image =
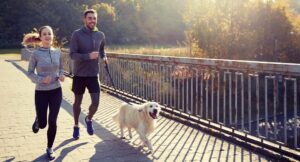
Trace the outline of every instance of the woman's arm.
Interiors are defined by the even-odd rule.
[[[34,53],[32,53],[29,60],[28,71],[28,76],[34,84],[35,83],[41,83],[43,79],[43,77],[39,76],[36,74],[35,75],[35,70],[37,65],[37,61]]]

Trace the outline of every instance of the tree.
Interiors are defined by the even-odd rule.
[[[28,0],[18,4],[11,0],[1,0],[0,27],[5,31],[0,33],[0,48],[10,48],[21,47],[20,43],[24,33],[28,33],[34,28],[38,28],[44,25],[48,25],[52,26],[59,41],[65,39],[70,40],[71,33],[82,26],[83,11],[87,8],[95,8],[99,15],[99,23],[100,29],[104,31],[106,35],[107,41],[110,44],[173,44],[184,40],[184,34],[185,26],[182,20],[182,14],[184,7],[184,2],[179,0],[105,0],[50,0]]]
[[[98,21],[101,27],[100,26],[100,30],[104,32],[106,36],[106,41],[110,43],[111,41],[112,43],[115,38],[116,40],[117,34],[115,30],[116,21],[116,17],[115,8],[109,4],[105,3],[100,3],[98,4],[94,4],[91,8],[95,9],[97,11],[98,17]]]
[[[215,58],[238,59],[254,60],[277,61],[283,61],[296,62],[289,57],[299,52],[299,47],[296,43],[299,39],[299,16],[289,8],[288,0],[266,1],[257,0],[247,1],[241,0],[237,1],[229,0],[216,1],[212,0],[209,1],[199,0],[195,4],[195,0],[190,0],[185,17],[185,21],[188,26],[190,26],[190,32],[194,38],[199,48],[203,50],[208,57]]]

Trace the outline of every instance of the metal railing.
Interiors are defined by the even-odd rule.
[[[138,55],[120,54],[108,53],[110,73],[112,74],[116,90],[147,100],[153,100],[175,111],[185,114],[194,119],[207,121],[210,124],[217,124],[219,128],[224,127],[243,133],[246,138],[249,135],[254,136],[264,141],[271,141],[272,143],[287,147],[294,150],[299,150],[300,142],[300,133],[299,106],[297,102],[299,100],[300,74],[300,64],[276,63],[248,61],[226,60],[191,58]],[[100,76],[100,80],[102,84],[110,86],[110,81],[106,74],[105,69],[101,67]]]

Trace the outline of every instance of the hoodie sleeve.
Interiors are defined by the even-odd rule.
[[[78,37],[77,35],[79,34],[75,34],[78,32],[74,31],[71,38],[70,47],[70,56],[72,60],[77,60],[79,61],[88,60],[90,59],[88,54],[84,54],[78,53]]]
[[[41,83],[43,78],[44,77],[41,77],[36,74],[35,75],[35,71],[37,64],[37,60],[35,56],[35,53],[33,52],[30,57],[28,68],[28,76],[34,84],[35,83]]]

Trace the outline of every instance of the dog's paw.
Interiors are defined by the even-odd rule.
[[[152,152],[154,151],[149,149],[147,153],[148,155],[154,153]]]
[[[152,152],[153,151],[153,147],[151,146],[147,148],[150,150],[148,151]]]

